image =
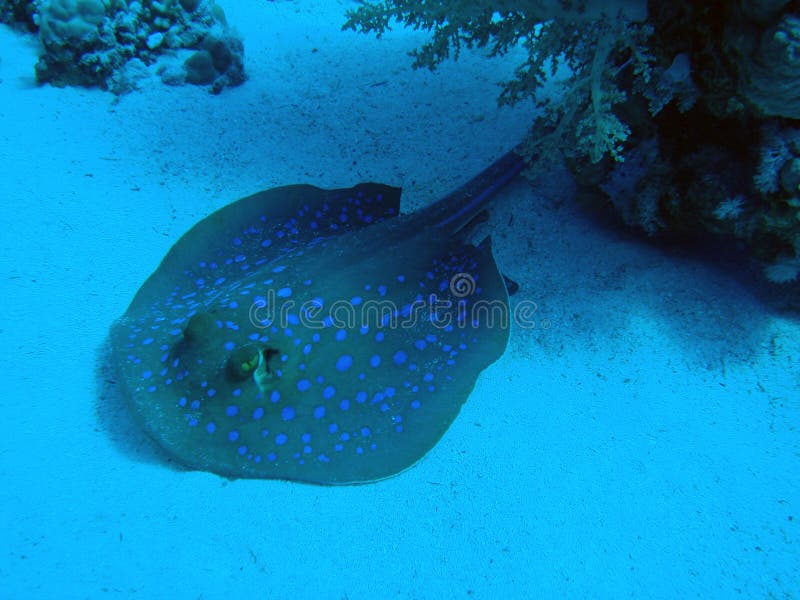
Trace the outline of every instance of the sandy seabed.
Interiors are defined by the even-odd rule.
[[[515,62],[469,53],[433,72],[412,70],[407,53],[424,38],[399,29],[379,40],[339,29],[351,1],[224,1],[229,22],[244,36],[249,81],[216,97],[194,87],[171,88],[154,81],[119,99],[103,91],[35,86],[36,40],[0,27],[0,255],[2,426],[0,441],[0,598],[396,598],[651,597],[795,597],[800,595],[800,323],[777,310],[737,259],[673,246],[661,248],[579,209],[569,179],[557,173],[533,185],[520,179],[496,200],[488,226],[500,266],[522,286],[512,302],[535,301],[538,327],[514,330],[505,356],[483,373],[462,412],[443,439],[417,466],[395,478],[366,486],[329,488],[275,481],[234,481],[170,466],[130,421],[104,374],[107,331],[172,244],[197,220],[235,199],[268,187],[301,181],[332,188],[369,180],[404,186],[403,210],[421,207],[461,184],[525,136],[533,108],[497,109],[497,82],[511,76]]]

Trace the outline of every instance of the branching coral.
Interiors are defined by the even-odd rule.
[[[553,0],[549,1],[501,0],[496,2],[462,0],[428,3],[412,0],[395,0],[378,4],[369,3],[349,13],[345,28],[382,35],[396,19],[413,28],[431,31],[432,40],[413,52],[414,66],[433,68],[450,56],[457,58],[462,48],[487,47],[493,56],[505,54],[510,48],[522,45],[528,52],[527,59],[517,67],[514,79],[503,83],[499,100],[500,104],[514,104],[528,98],[538,99],[543,115],[536,124],[536,135],[529,138],[523,150],[531,157],[554,156],[568,152],[571,158],[585,158],[598,163],[605,155],[621,161],[623,146],[631,131],[615,113],[615,107],[626,100],[628,94],[617,84],[621,75],[649,79],[652,59],[645,48],[651,29],[638,21],[643,15],[642,2],[582,3]],[[563,65],[569,74],[563,82],[564,96],[557,103],[548,98],[537,98],[537,92]]]
[[[414,52],[414,66],[431,68],[465,48],[484,47],[496,56],[521,46],[527,54],[510,81],[503,82],[498,101],[507,105],[533,98],[540,110],[522,147],[534,174],[550,167],[548,162],[563,156],[582,189],[600,190],[625,221],[652,234],[669,233],[730,236],[746,241],[756,257],[771,265],[765,272],[771,280],[783,282],[800,275],[800,65],[800,14],[796,0],[762,0],[709,3],[696,0],[680,3],[631,2],[539,0],[388,0],[351,11],[344,27],[381,35],[396,22],[431,32],[430,41]],[[545,83],[560,87],[560,93],[541,94]]]

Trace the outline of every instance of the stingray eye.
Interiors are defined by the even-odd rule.
[[[183,340],[186,344],[195,345],[200,345],[212,338],[216,330],[216,319],[209,313],[198,313],[191,317],[183,331]]]
[[[226,371],[229,379],[233,381],[242,381],[252,376],[254,372],[258,367],[262,355],[263,349],[257,346],[252,345],[248,345],[236,349],[229,356],[226,363]]]

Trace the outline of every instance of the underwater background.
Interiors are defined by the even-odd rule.
[[[791,598],[800,595],[798,514],[800,505],[800,325],[795,312],[785,311],[745,257],[717,245],[656,243],[577,203],[575,185],[567,171],[552,169],[532,182],[516,179],[491,204],[488,228],[500,270],[521,285],[510,301],[536,303],[535,327],[512,329],[507,352],[481,375],[461,413],[438,444],[413,468],[391,479],[360,486],[326,487],[271,480],[229,480],[210,473],[184,470],[162,455],[137,427],[116,390],[107,350],[109,328],[178,237],[209,213],[258,190],[299,182],[333,188],[370,180],[403,187],[402,210],[410,213],[449,193],[519,142],[530,128],[531,105],[497,108],[498,82],[511,78],[519,53],[496,59],[472,50],[432,71],[412,69],[407,54],[426,40],[424,34],[398,27],[378,38],[341,30],[344,12],[358,2],[238,0],[224,4],[227,21],[244,39],[247,80],[211,95],[202,86],[169,86],[155,78],[120,96],[96,89],[35,84],[38,40],[0,25],[0,208],[2,283],[3,434],[0,438],[0,529],[5,549],[0,565],[0,598],[221,598],[235,595],[276,598],[713,597]]]

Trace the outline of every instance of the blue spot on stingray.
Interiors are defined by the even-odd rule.
[[[324,417],[326,412],[326,410],[324,406],[318,406],[313,410],[313,415],[315,419],[320,419]]]
[[[306,379],[302,379],[297,382],[297,389],[302,392],[308,390],[311,386],[311,382]]]
[[[273,390],[270,395],[270,401],[274,403],[278,402],[280,399],[280,394],[278,390]]]
[[[356,402],[360,403],[364,403],[368,397],[367,393],[363,391],[358,391],[355,397]]]
[[[347,332],[343,329],[339,329],[336,333],[335,338],[338,341],[343,341],[345,340],[347,336]]]
[[[375,341],[377,342],[381,342],[384,340],[385,336],[384,332],[380,331],[376,333],[375,337]]]
[[[328,427],[328,432],[332,434],[338,431],[338,425],[335,423],[331,423]]]
[[[293,420],[296,415],[295,409],[291,406],[287,406],[282,409],[281,414],[281,418],[285,421]]]
[[[239,411],[238,407],[235,405],[231,405],[226,408],[226,414],[228,417],[232,417],[237,415]]]
[[[341,356],[337,360],[336,365],[336,369],[341,372],[348,370],[353,364],[353,360],[352,356],[346,354]]]
[[[381,362],[381,358],[380,356],[376,354],[371,357],[369,362],[372,367],[377,367],[379,366]]]
[[[258,420],[262,418],[264,415],[265,411],[263,407],[258,407],[254,409],[252,416],[254,420]]]
[[[334,387],[332,386],[327,386],[323,391],[323,396],[326,400],[331,398],[335,395],[336,391]]]
[[[229,441],[235,441],[239,439],[239,432],[235,430],[233,430],[228,433],[228,437]]]
[[[416,340],[414,344],[415,348],[421,351],[425,349],[427,344],[425,340],[419,339],[421,340]]]
[[[278,433],[280,434],[276,435],[275,440],[276,445],[284,445],[288,440],[288,436],[284,433]]]
[[[393,360],[397,365],[401,365],[406,362],[407,358],[406,352],[402,350],[398,350],[393,356]]]
[[[213,422],[208,422],[206,426],[206,431],[210,434],[215,432],[216,428],[216,424]]]
[[[276,294],[279,298],[286,298],[292,295],[292,291],[290,287],[286,287],[279,289]]]
[[[340,401],[339,406],[341,410],[348,410],[350,407],[350,402],[348,399],[344,399]]]

